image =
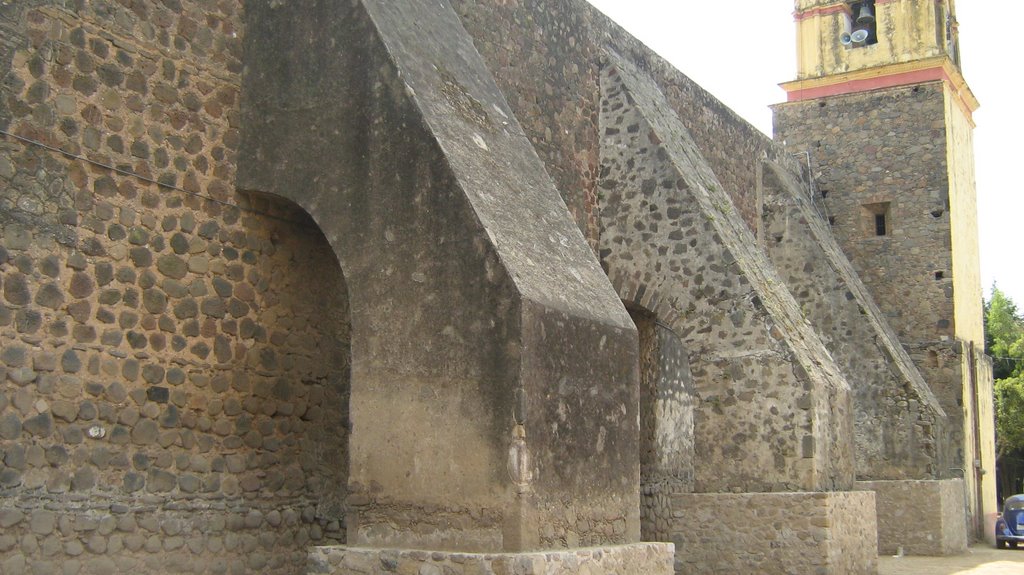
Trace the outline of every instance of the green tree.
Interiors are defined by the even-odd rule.
[[[985,323],[986,353],[994,358],[994,378],[998,380],[1023,375],[1024,365],[1021,361],[1024,357],[1024,322],[1019,313],[1015,303],[994,285],[992,297],[985,305]]]
[[[994,285],[992,297],[985,305],[985,327],[986,353],[993,358],[994,398],[996,417],[996,446],[1000,489],[1004,497],[1016,492],[1024,471],[1024,321],[1014,302]]]

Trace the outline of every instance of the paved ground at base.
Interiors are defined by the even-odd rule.
[[[975,545],[970,548],[967,554],[949,557],[898,557],[884,556],[879,559],[879,575],[1024,575],[1024,549],[1010,550],[998,550],[991,546]]]

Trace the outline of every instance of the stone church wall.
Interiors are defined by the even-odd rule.
[[[599,73],[606,47],[612,47],[652,76],[683,124],[693,136],[700,151],[721,182],[748,227],[756,229],[758,164],[766,153],[773,158],[778,152],[771,140],[690,79],[583,0],[511,0],[498,3],[467,0],[453,0],[453,4],[515,112],[519,120],[581,228],[595,247],[600,234],[597,207],[600,203],[599,128]]]
[[[940,443],[948,447],[937,468],[939,478],[959,477],[964,466],[964,374],[960,366],[961,344],[954,340],[950,214],[944,123],[944,96],[941,82],[834,97],[827,100],[781,104],[775,107],[777,137],[793,150],[810,150],[818,203],[831,221],[833,233],[888,322],[897,333],[949,418]],[[884,210],[888,234],[877,236],[874,210]]]
[[[0,520],[0,573],[173,572],[200,573],[299,573],[310,545],[344,543],[350,346],[347,287],[329,245],[302,210],[235,192],[242,26],[239,0],[24,0],[0,6],[0,128],[11,134],[0,140]],[[656,81],[747,227],[759,228],[759,163],[778,152],[767,138],[581,0],[452,1],[573,216],[596,252],[601,241],[600,77],[606,46],[612,46]],[[820,483],[742,478],[733,487],[776,489],[843,483],[850,469],[823,469]],[[680,388],[692,386],[681,343],[671,358],[649,338],[647,354],[686,373]],[[665,531],[668,506],[655,501],[649,519]],[[686,491],[695,479],[692,460],[675,470]],[[691,397],[676,400],[679,416],[693,426]],[[786,448],[786,465],[796,468],[804,456]],[[636,304],[653,303],[637,284]],[[794,397],[781,397],[784,409],[798,409]],[[687,453],[695,448],[684,436],[676,447]]]
[[[342,541],[349,367],[348,306],[344,279],[329,247],[312,222],[297,210],[234,194],[240,36],[238,2],[19,2],[3,6],[0,68],[4,76],[0,128],[38,144],[5,136],[0,145],[0,536],[0,573],[184,572],[189,573],[300,573],[308,545]]]
[[[694,385],[694,492],[743,492],[839,490],[852,486],[853,462],[850,390],[819,338],[801,316],[797,304],[733,208],[723,188],[700,155],[690,135],[670,112],[656,86],[615,54],[612,66],[602,73],[602,164],[607,172],[600,183],[610,197],[601,214],[605,232],[601,245],[612,280],[623,298],[630,278],[644,285],[663,313],[688,352]]]
[[[729,197],[731,206],[754,233],[773,225],[774,213],[766,213],[765,203],[789,201],[771,197],[772,191],[764,189],[762,162],[766,160],[792,167],[797,164],[778,146],[689,79],[582,0],[513,2],[454,2],[479,51],[488,62],[528,136],[592,244],[598,243],[605,268],[614,275],[608,260],[616,255],[606,226],[593,219],[609,201],[609,190],[601,188],[601,159],[593,153],[603,137],[592,109],[600,96],[596,87],[601,69],[607,65],[607,48],[616,50],[652,77]],[[794,264],[783,275],[797,299],[818,317],[828,318],[850,313],[855,315],[841,324],[815,325],[848,361],[844,366],[863,407],[857,416],[862,433],[859,470],[867,478],[926,477],[940,470],[934,442],[939,424],[927,400],[921,401],[918,391],[902,383],[914,369],[901,353],[890,329],[883,334],[870,325],[884,318],[862,319],[858,302],[845,299],[846,289],[831,288],[842,282],[816,237],[811,237],[806,220],[792,222],[805,244],[777,261]],[[688,306],[683,298],[670,299],[654,287],[672,272],[663,267],[656,273],[647,269],[631,280],[637,293],[637,305],[655,301],[660,310],[652,309],[660,321],[672,323]],[[900,414],[889,426],[879,426],[884,411]],[[852,326],[872,333],[868,338],[851,337]],[[522,26],[503,28],[494,22],[514,22]],[[883,439],[870,434],[883,428],[888,429]],[[923,448],[912,459],[903,458],[917,447]],[[572,126],[569,130],[552,129],[556,125]],[[774,225],[786,225],[784,215]],[[599,177],[591,178],[596,165]],[[876,336],[890,341],[877,343]],[[858,298],[871,297],[858,291]]]

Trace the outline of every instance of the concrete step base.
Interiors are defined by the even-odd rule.
[[[534,575],[575,575],[581,573],[596,575],[671,575],[673,571],[673,545],[669,543],[638,543],[625,545],[515,553],[474,553],[420,550],[364,548],[339,546],[314,547],[309,553],[308,575],[390,574],[431,575],[476,575],[499,574]]]

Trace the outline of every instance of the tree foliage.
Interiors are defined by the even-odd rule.
[[[1014,302],[996,287],[993,287],[992,299],[985,303],[985,323],[986,351],[993,359],[993,374],[995,381],[995,402],[997,422],[997,445],[1001,455],[1014,451],[1024,451],[1024,322]]]
[[[1016,486],[1020,484],[1019,478],[1024,472],[1024,319],[1013,301],[997,288],[993,287],[992,297],[985,305],[985,329],[986,353],[993,358],[994,398],[996,415],[997,457],[999,463],[1001,490],[1005,496],[1017,491]]]
[[[1021,376],[1024,372],[1024,363],[1020,360],[1024,359],[1024,322],[1015,303],[996,287],[993,287],[992,299],[985,304],[985,323],[986,353],[992,357],[994,362],[994,378],[998,380]]]

